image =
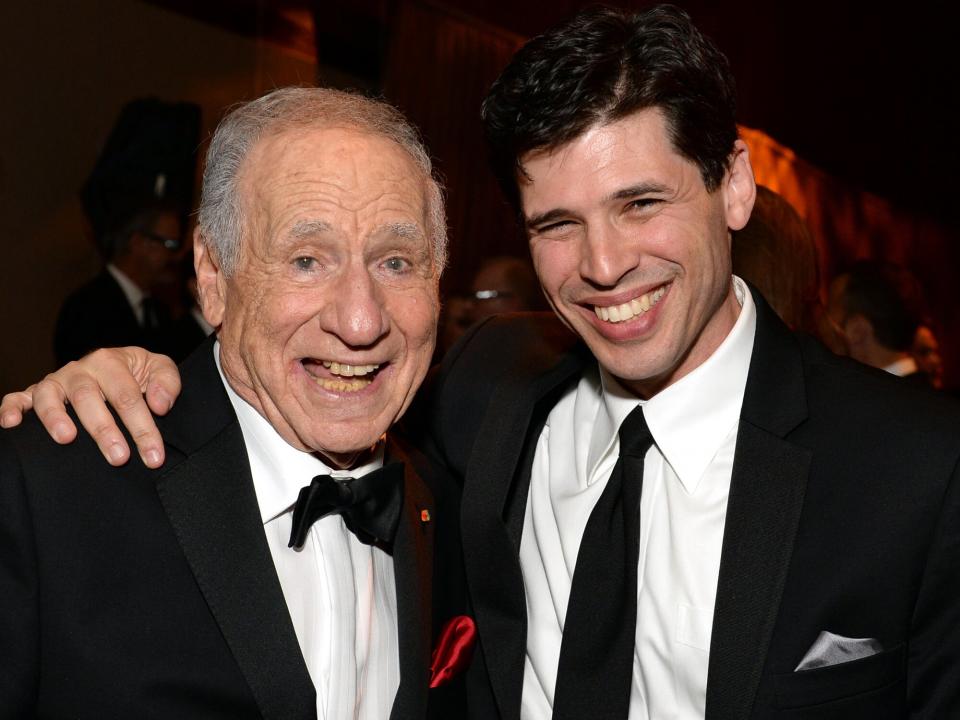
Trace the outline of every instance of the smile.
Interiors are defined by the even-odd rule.
[[[327,390],[340,393],[347,393],[358,392],[371,384],[383,364],[375,364],[353,365],[330,360],[320,360],[304,359],[302,363],[304,367],[319,386]],[[327,373],[321,374],[320,366],[325,369]]]
[[[606,322],[619,323],[629,320],[648,311],[657,304],[666,292],[667,285],[662,285],[653,291],[616,306],[602,306],[594,305],[594,312],[599,319]]]

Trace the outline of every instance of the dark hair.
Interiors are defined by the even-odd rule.
[[[918,282],[910,272],[901,266],[873,260],[864,260],[856,263],[845,273],[847,280],[843,290],[842,303],[845,317],[860,314],[870,322],[877,340],[884,347],[898,351],[908,351],[912,345],[917,328],[923,316],[923,306],[921,290]]]
[[[664,113],[673,146],[677,152],[697,165],[708,191],[717,189],[726,171],[737,135],[734,84],[726,57],[694,27],[686,12],[672,5],[660,5],[636,14],[599,6],[582,11],[567,23],[525,43],[495,82],[482,106],[482,119],[495,175],[514,208],[520,210],[517,174],[522,171],[519,159],[531,150],[552,150],[570,141],[594,125],[616,121],[645,108],[657,107]]]

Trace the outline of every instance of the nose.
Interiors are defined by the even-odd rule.
[[[347,267],[334,284],[332,300],[321,314],[321,324],[324,330],[336,336],[348,347],[364,347],[373,345],[389,331],[390,324],[388,312],[385,305],[386,299],[382,289],[371,276],[367,268],[360,262]]]
[[[622,277],[638,266],[640,260],[638,243],[613,226],[607,224],[588,228],[582,241],[579,272],[584,279],[597,286],[606,287],[615,287]]]

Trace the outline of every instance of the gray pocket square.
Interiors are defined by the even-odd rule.
[[[794,672],[817,668],[831,666],[871,656],[881,652],[883,648],[879,641],[873,638],[849,638],[831,633],[826,631],[822,631],[796,668]]]

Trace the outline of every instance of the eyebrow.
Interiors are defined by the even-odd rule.
[[[636,185],[630,186],[614,192],[605,198],[606,201],[615,200],[622,200],[638,196],[652,194],[662,194],[668,192],[669,188],[663,184],[655,182],[643,182]]]
[[[651,182],[643,182],[613,192],[605,197],[602,201],[607,202],[626,199],[649,194],[660,194],[668,192],[669,188],[661,183]],[[576,214],[565,208],[556,208],[525,219],[525,224],[528,229],[533,229],[549,222]]]
[[[318,220],[303,220],[296,223],[290,231],[290,235],[297,238],[302,238],[312,235],[324,233],[332,230],[332,226],[326,222]]]
[[[423,232],[418,224],[409,222],[404,223],[392,223],[387,225],[383,228],[399,238],[419,238],[423,236]]]

